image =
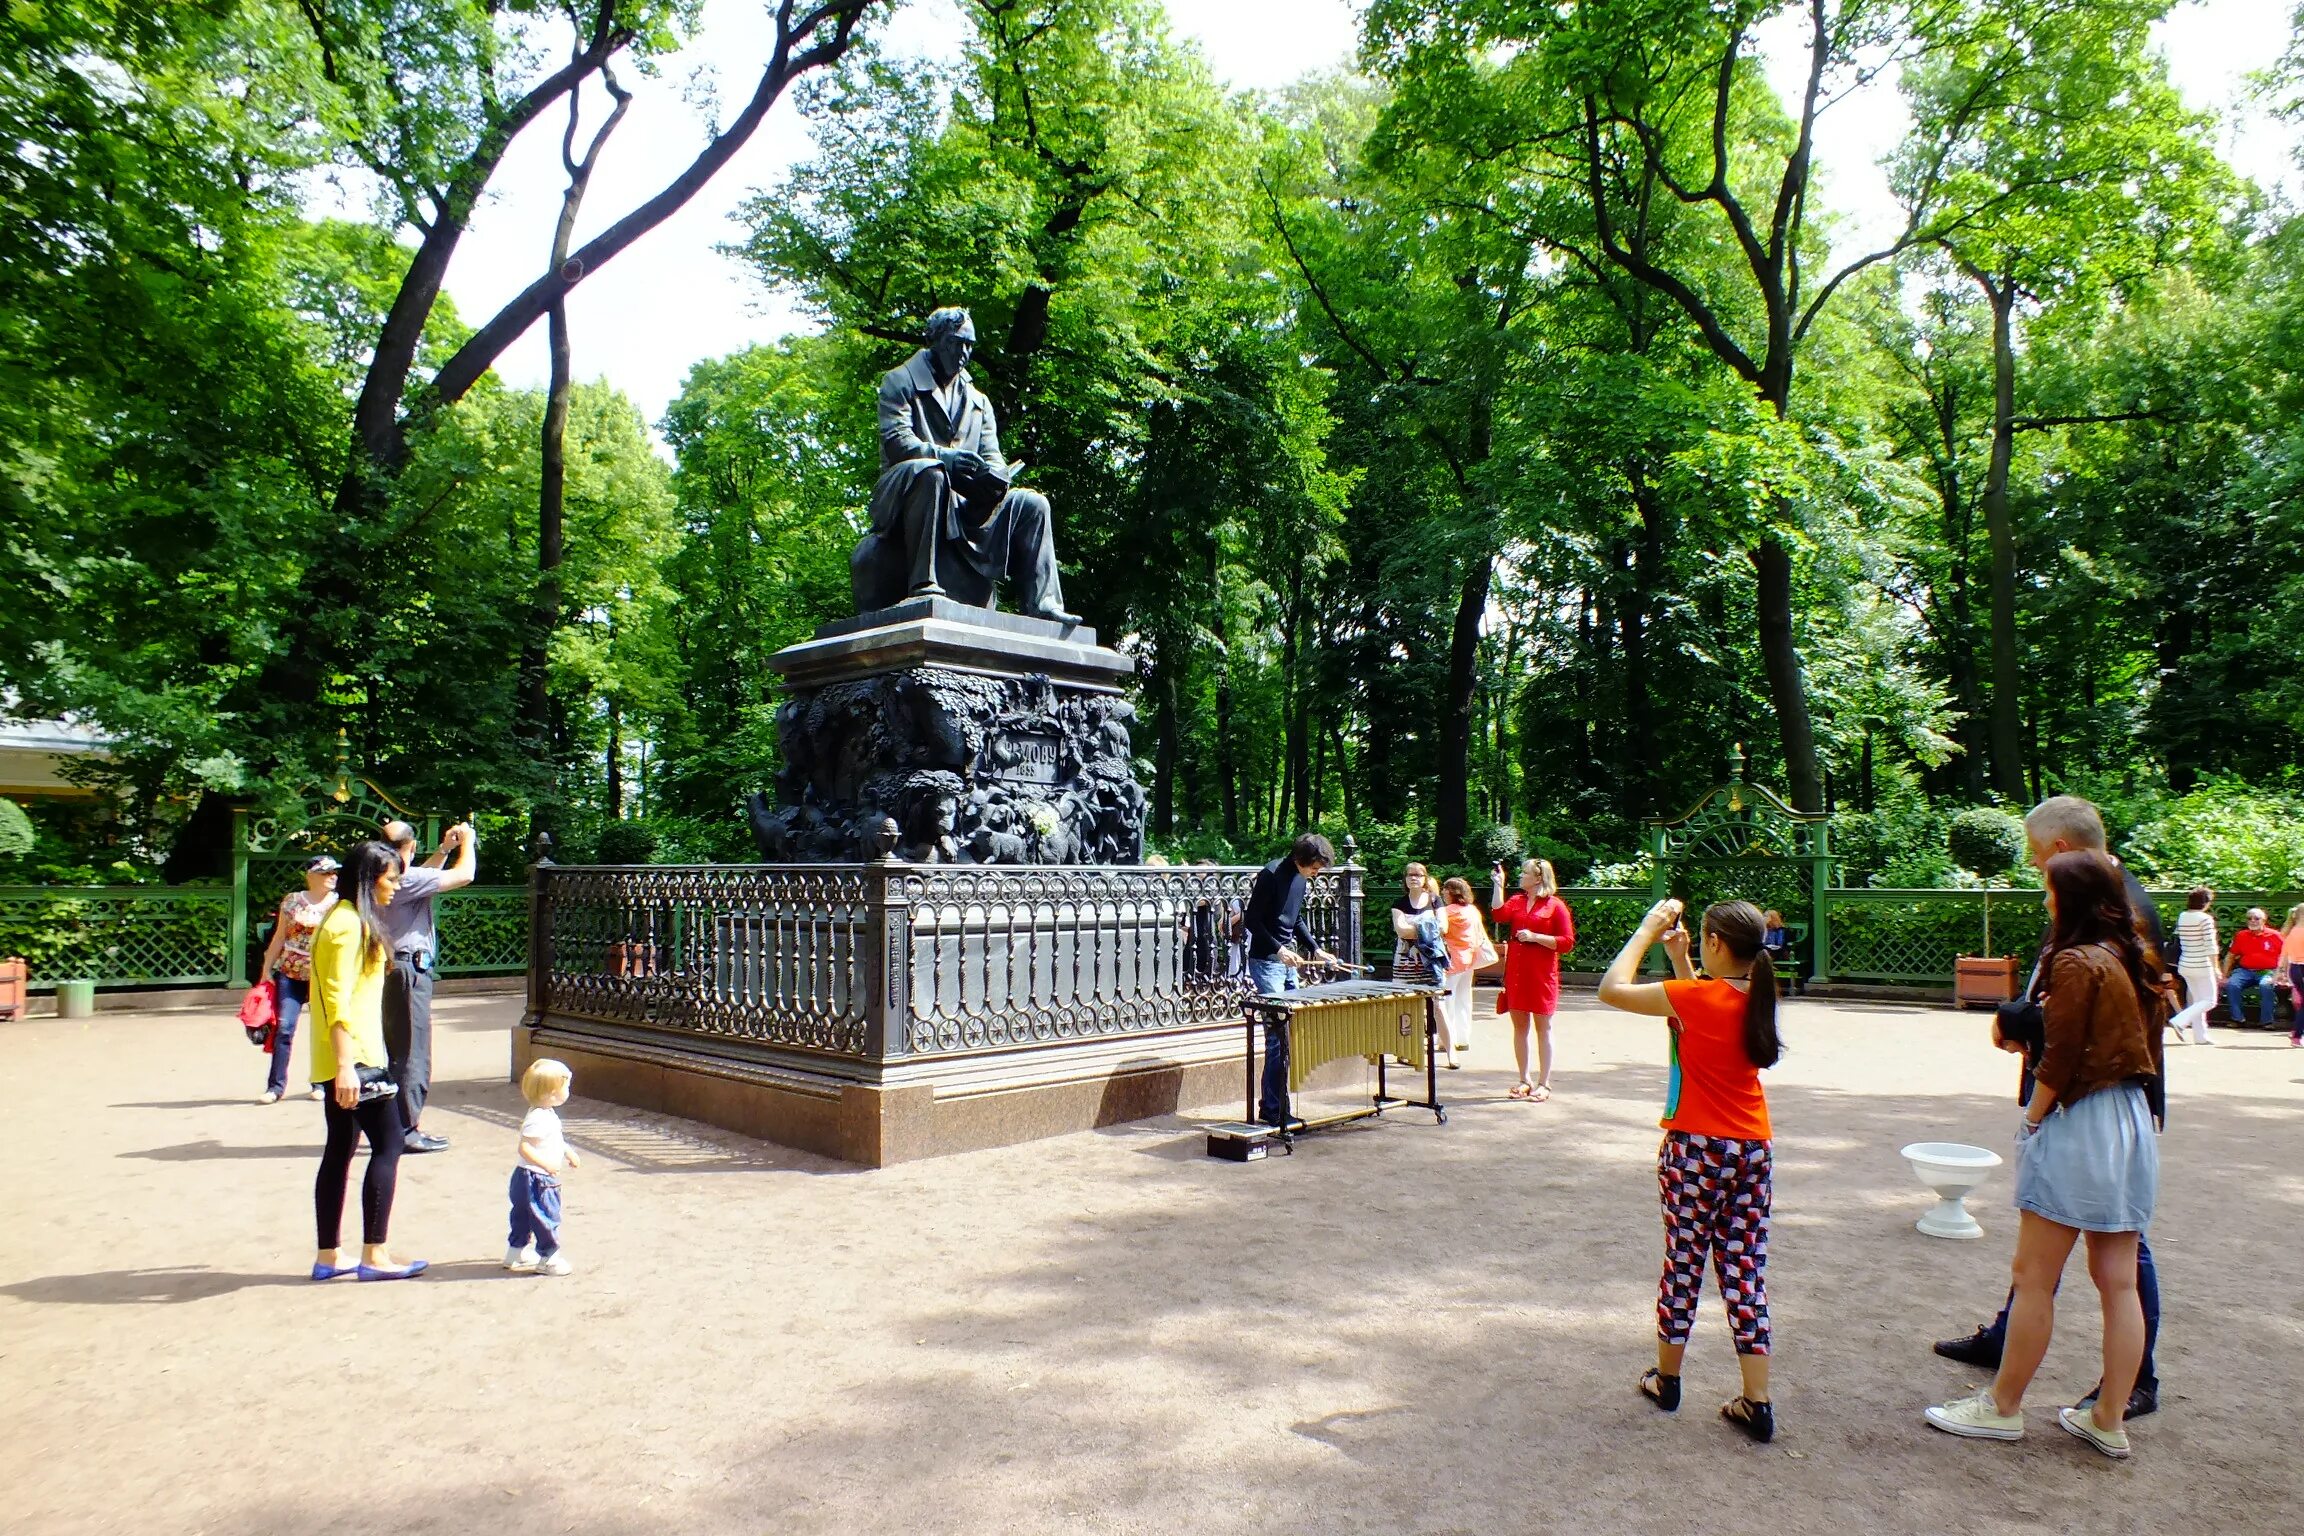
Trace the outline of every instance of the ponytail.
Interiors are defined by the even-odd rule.
[[[1766,922],[1759,910],[1749,902],[1733,901],[1713,904],[1704,915],[1702,930],[1718,938],[1738,961],[1751,961],[1744,1027],[1744,1045],[1748,1057],[1757,1068],[1771,1068],[1781,1059],[1783,1048],[1778,1026],[1778,995],[1773,958],[1764,945]]]
[[[1782,1046],[1777,1024],[1778,997],[1773,958],[1764,946],[1756,954],[1751,971],[1744,1030],[1744,1041],[1747,1054],[1756,1067],[1771,1068],[1781,1058]]]

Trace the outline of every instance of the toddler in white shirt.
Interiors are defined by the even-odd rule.
[[[560,1172],[581,1165],[577,1152],[566,1143],[557,1108],[569,1099],[572,1069],[556,1059],[540,1058],[531,1063],[521,1078],[522,1094],[530,1107],[521,1124],[517,1161],[510,1180],[510,1236],[504,1267],[512,1272],[564,1276],[572,1272],[558,1239],[562,1212]]]

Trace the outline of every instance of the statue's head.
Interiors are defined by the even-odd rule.
[[[965,365],[972,355],[977,334],[970,313],[964,308],[948,307],[935,310],[927,320],[927,345],[939,377],[947,379]]]

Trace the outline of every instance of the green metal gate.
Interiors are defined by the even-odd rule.
[[[288,892],[302,885],[303,865],[320,854],[341,857],[355,842],[379,837],[384,822],[398,818],[419,828],[425,847],[439,842],[439,815],[409,810],[369,779],[349,769],[347,734],[339,729],[334,777],[311,783],[293,799],[273,810],[235,809],[234,822],[229,984],[246,987],[254,968],[254,938]]]
[[[1713,902],[1740,899],[1781,913],[1798,946],[1805,950],[1810,975],[1830,975],[1830,909],[1825,895],[1833,883],[1835,865],[1829,843],[1828,815],[1799,811],[1767,788],[1746,782],[1744,753],[1739,745],[1731,749],[1728,780],[1707,793],[1681,816],[1647,823],[1653,899],[1679,897],[1694,915]]]

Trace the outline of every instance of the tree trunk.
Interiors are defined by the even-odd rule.
[[[1239,791],[1233,713],[1228,626],[1221,581],[1221,551],[1212,541],[1210,551],[1210,576],[1215,610],[1213,623],[1217,654],[1216,702],[1218,771],[1221,795],[1224,831],[1227,839],[1237,846],[1240,834]]]
[[[1480,625],[1486,609],[1493,570],[1493,554],[1483,547],[1471,557],[1452,624],[1448,674],[1440,723],[1441,748],[1436,803],[1435,858],[1449,863],[1462,858],[1467,825],[1469,756],[1473,692],[1476,682]]]
[[[1814,811],[1823,807],[1823,793],[1819,764],[1793,627],[1792,562],[1788,549],[1772,534],[1764,537],[1752,556],[1757,578],[1757,618],[1760,655],[1777,717],[1789,795],[1796,808]]]
[[[2014,425],[2012,311],[2016,291],[2012,282],[1994,283],[1972,270],[1991,303],[1994,380],[1993,423],[1988,472],[1983,497],[1990,551],[1991,749],[1993,789],[2011,802],[2025,796],[2023,749],[2023,693],[2017,648],[2015,603],[2016,553],[2008,491]]]
[[[1155,706],[1155,780],[1153,800],[1153,821],[1155,833],[1165,840],[1173,837],[1175,829],[1175,787],[1178,757],[1178,689],[1175,673],[1181,650],[1173,636],[1165,636],[1156,649]]]
[[[1631,493],[1642,520],[1642,535],[1628,561],[1618,558],[1630,571],[1629,590],[1618,603],[1618,643],[1623,665],[1623,739],[1625,760],[1616,776],[1618,809],[1630,821],[1654,812],[1657,795],[1658,753],[1652,709],[1648,651],[1648,610],[1661,554],[1660,523],[1663,509],[1637,464],[1627,467]]]
[[[549,315],[550,380],[541,433],[537,545],[537,582],[522,654],[517,734],[536,751],[546,745],[550,732],[549,685],[549,647],[560,617],[562,597],[558,571],[564,559],[565,438],[572,388],[572,349],[564,305],[555,305]]]
[[[607,5],[572,61],[538,83],[489,124],[470,155],[457,167],[388,312],[355,406],[352,456],[334,499],[332,522],[343,534],[312,543],[300,619],[292,617],[285,643],[252,687],[255,696],[308,707],[317,701],[335,664],[337,645],[327,631],[358,600],[369,566],[367,538],[387,504],[383,484],[401,471],[407,456],[405,404],[410,374],[453,255],[483,192],[509,147],[532,121],[631,43],[633,33],[614,27],[617,7]],[[788,10],[755,92],[735,118],[664,188],[506,304],[459,347],[432,381],[427,397],[434,405],[454,403],[485,374],[497,358],[579,282],[679,210],[743,147],[794,77],[839,62],[872,0],[831,0],[813,15],[818,30],[804,35],[787,29],[793,19]]]
[[[1287,605],[1283,615],[1281,637],[1282,678],[1281,683],[1282,750],[1279,765],[1277,802],[1272,822],[1276,828],[1290,822],[1294,809],[1308,798],[1303,794],[1304,746],[1297,703],[1302,669],[1297,644],[1303,632],[1302,615],[1303,566],[1300,561],[1292,571]]]
[[[621,713],[620,704],[611,698],[607,716],[608,734],[605,767],[605,800],[608,817],[612,820],[622,820],[624,792],[622,756]]]

